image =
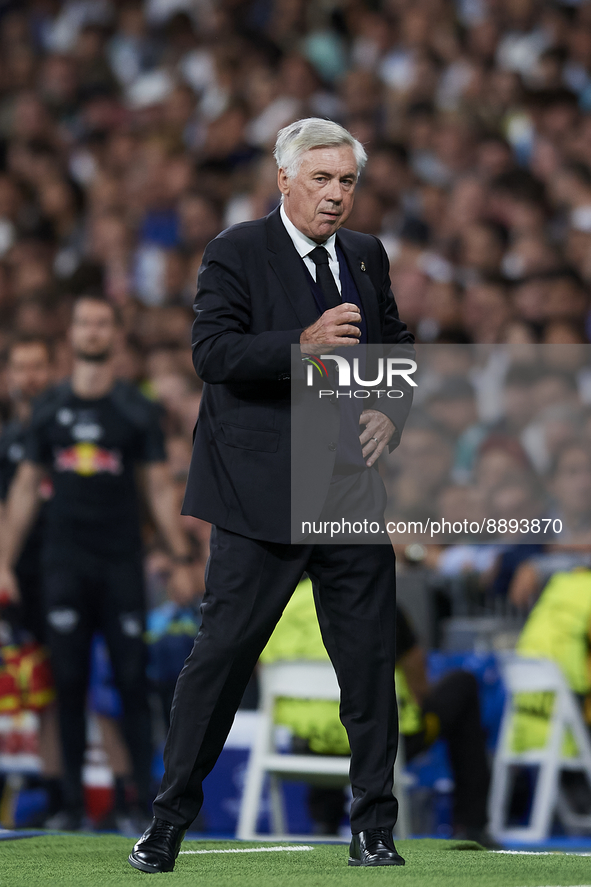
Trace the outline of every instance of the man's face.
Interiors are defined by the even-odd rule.
[[[287,216],[300,231],[318,243],[323,243],[342,226],[352,211],[357,174],[357,167],[353,150],[348,146],[314,148],[304,153],[299,170],[294,177],[288,177],[282,168],[278,174],[278,186],[284,197],[284,206]]]
[[[71,342],[76,358],[100,363],[108,360],[111,356],[115,342],[116,328],[114,313],[109,305],[92,299],[83,299],[75,306],[70,332]]]
[[[41,341],[14,345],[10,353],[7,368],[7,383],[10,396],[14,401],[30,401],[43,392],[50,382],[51,368],[47,349]]]

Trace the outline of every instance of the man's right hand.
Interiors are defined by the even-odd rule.
[[[316,322],[304,330],[300,337],[301,350],[305,353],[315,353],[315,347],[325,351],[330,350],[327,346],[331,347],[357,345],[361,332],[357,324],[361,323],[361,315],[358,307],[352,303],[344,303],[324,312]]]
[[[0,566],[0,607],[5,606],[10,603],[20,603],[20,594],[17,580],[13,571],[6,567]]]

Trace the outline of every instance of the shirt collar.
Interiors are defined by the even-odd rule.
[[[298,253],[302,258],[309,254],[313,249],[319,246],[323,246],[328,251],[330,260],[334,262],[338,261],[336,251],[336,232],[324,243],[320,245],[305,235],[291,222],[286,213],[283,205],[281,205],[280,210],[281,219]]]

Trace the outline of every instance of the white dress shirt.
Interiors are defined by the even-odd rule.
[[[280,217],[298,253],[303,259],[314,281],[316,281],[316,265],[308,255],[311,251],[319,246],[323,246],[327,251],[329,255],[329,266],[340,294],[342,292],[340,278],[340,269],[336,251],[336,234],[333,234],[324,244],[319,244],[299,231],[287,216],[283,205],[280,206]]]

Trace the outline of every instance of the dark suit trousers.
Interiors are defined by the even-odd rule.
[[[369,828],[394,826],[399,805],[392,794],[393,768],[398,743],[398,724],[394,682],[395,654],[395,558],[391,545],[293,545],[256,541],[214,526],[206,578],[206,592],[202,607],[202,627],[178,680],[171,712],[171,724],[164,752],[165,773],[160,792],[154,803],[154,816],[186,828],[198,814],[203,800],[202,782],[213,767],[223,747],[248,681],[263,649],[304,571],[312,578],[321,632],[341,687],[341,717],[351,745],[352,827],[353,834]]]

